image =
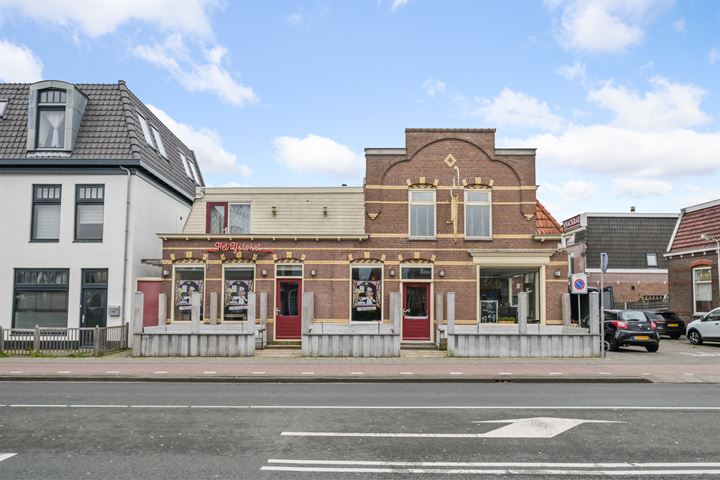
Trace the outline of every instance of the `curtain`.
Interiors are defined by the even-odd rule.
[[[52,138],[50,143],[50,147],[54,148],[58,148],[64,145],[60,145],[59,138],[59,128],[64,124],[65,111],[62,112],[44,112],[44,114],[50,124],[52,128]]]

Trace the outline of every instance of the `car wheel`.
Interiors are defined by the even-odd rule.
[[[674,334],[669,336],[671,337],[670,338],[674,340],[680,339],[678,338],[682,335],[680,334]]]
[[[694,345],[699,345],[703,343],[703,340],[701,334],[696,330],[691,330],[687,335],[690,342]]]
[[[619,350],[619,345],[616,339],[615,338],[611,338],[609,342],[609,350],[614,352]]]
[[[647,351],[653,353],[653,352],[657,352],[659,348],[659,345],[649,345],[645,347]]]

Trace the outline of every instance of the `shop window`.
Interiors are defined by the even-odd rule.
[[[410,239],[435,239],[436,232],[435,211],[435,207],[436,191],[428,189],[411,189],[409,192],[409,235]]]
[[[228,204],[224,202],[208,202],[206,208],[206,233],[215,234],[223,234],[227,232],[227,208]]]
[[[202,301],[204,289],[204,267],[200,266],[176,266],[174,273],[175,286],[174,291],[174,320],[187,321],[191,321],[192,299],[192,293],[197,292],[201,294],[201,319],[203,315],[202,310]]]
[[[382,321],[382,266],[378,265],[351,266],[351,321]]]
[[[248,314],[248,294],[254,290],[254,269],[251,267],[226,267],[224,271],[224,297],[223,301],[224,309],[223,319],[226,321],[243,321],[247,320]]]
[[[693,280],[693,295],[694,313],[695,315],[707,313],[712,309],[712,276],[710,267],[699,267],[692,270]]]
[[[51,241],[55,242],[59,240],[61,211],[61,185],[33,185],[33,203],[32,216],[31,241]]]
[[[401,280],[432,280],[432,267],[428,266],[418,267],[403,266],[401,269]]]
[[[32,328],[36,326],[54,328],[66,328],[68,317],[68,296],[69,270],[65,269],[44,270],[40,269],[16,269],[14,283],[14,297],[13,328]]]
[[[103,237],[104,203],[104,185],[76,185],[76,192],[75,231],[75,240],[80,241],[102,241]]]
[[[523,292],[528,293],[528,323],[539,322],[539,304],[541,300],[538,295],[539,269],[505,268],[480,268],[479,277],[479,309],[480,323],[517,323],[518,313],[518,293]]]
[[[229,204],[229,234],[245,234],[250,233],[250,223],[251,205],[248,203]]]
[[[492,239],[491,220],[491,192],[488,190],[474,189],[466,189],[464,202],[465,206],[465,239]]]
[[[66,91],[57,89],[47,89],[38,92],[37,115],[37,147],[43,149],[62,149],[65,145],[65,135]]]

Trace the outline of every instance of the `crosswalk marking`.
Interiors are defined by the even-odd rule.
[[[0,462],[1,462],[10,458],[17,455],[16,453],[0,453]]]

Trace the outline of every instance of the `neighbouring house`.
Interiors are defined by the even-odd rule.
[[[568,252],[570,264],[574,273],[585,272],[588,276],[588,285],[600,288],[600,253],[607,253],[609,258],[609,267],[604,277],[605,287],[611,286],[616,307],[623,307],[627,302],[665,301],[668,294],[668,278],[667,261],[663,255],[676,224],[678,215],[673,213],[582,213],[563,221],[563,242]]]
[[[200,291],[203,299],[202,318],[230,322],[247,319],[247,292],[267,293],[269,337],[275,341],[300,340],[303,292],[314,292],[315,323],[389,322],[389,292],[401,292],[403,342],[431,342],[435,336],[435,295],[455,292],[456,323],[516,323],[518,292],[529,293],[529,321],[544,324],[561,324],[561,294],[567,291],[566,257],[560,245],[561,227],[536,199],[535,150],[496,148],[494,129],[407,129],[404,148],[366,148],[366,176],[363,186],[328,188],[201,188],[182,233],[162,232],[163,291],[168,301],[166,323],[189,321],[191,293]],[[209,312],[211,292],[217,295],[220,311]]]
[[[669,290],[670,298],[669,309],[676,312],[687,320],[705,313],[720,305],[720,280],[718,275],[720,248],[720,199],[682,209],[665,255],[669,271]]]
[[[124,81],[113,84],[74,84],[61,81],[42,81],[31,84],[0,84],[0,305],[0,326],[7,328],[116,326],[129,321],[130,299],[142,277],[160,277],[159,265],[145,260],[156,258],[162,246],[156,231],[180,231],[187,218],[198,186],[203,186],[203,180],[193,152],[183,143],[129,90]]]

